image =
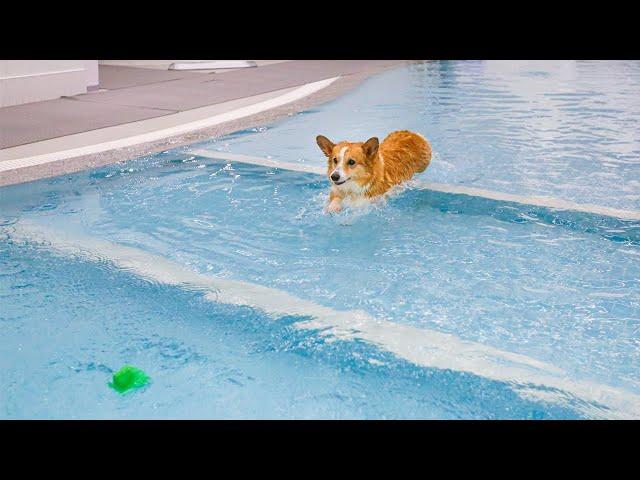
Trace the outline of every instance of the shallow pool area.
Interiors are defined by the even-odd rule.
[[[426,176],[430,181],[456,185],[464,185],[516,194],[549,196],[577,202],[640,211],[640,135],[637,127],[640,122],[640,61],[435,61],[414,64],[378,75],[343,97],[323,106],[302,112],[279,124],[240,132],[211,142],[210,149],[305,163],[319,163],[322,158],[313,139],[320,133],[334,140],[364,140],[376,134],[380,139],[393,130],[408,129],[423,133],[434,145],[434,158]]]
[[[566,62],[535,64],[497,62],[428,62],[401,67],[375,77],[344,97],[270,126],[100,169],[0,189],[0,324],[3,340],[0,346],[0,418],[561,418],[640,418],[640,220],[428,189],[420,180],[526,196],[533,195],[636,212],[640,207],[640,134],[633,127],[640,119],[640,62]],[[322,175],[214,158],[228,152],[319,167],[325,162],[314,141],[315,135],[357,140],[403,128],[422,132],[434,145],[433,165],[413,183],[378,206],[331,216],[322,214],[329,184]],[[152,379],[145,389],[120,396],[106,386],[111,374],[127,362],[144,369]],[[211,152],[207,157],[192,154],[195,148]]]

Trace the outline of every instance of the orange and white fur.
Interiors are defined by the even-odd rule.
[[[316,139],[320,148],[327,157],[328,163],[327,175],[332,184],[326,211],[335,212],[342,210],[344,203],[355,204],[384,194],[392,187],[410,179],[416,173],[423,172],[430,163],[432,152],[429,142],[421,135],[404,130],[390,133],[380,145],[377,137],[373,137],[365,142],[351,142],[343,141],[335,144],[320,134]]]

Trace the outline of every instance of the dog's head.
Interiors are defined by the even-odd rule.
[[[327,157],[328,164],[327,175],[332,183],[339,188],[348,188],[355,184],[359,187],[363,187],[371,182],[373,174],[373,168],[376,160],[379,144],[378,137],[373,137],[365,142],[348,142],[344,141],[337,144],[332,143],[326,136],[318,135],[316,139],[318,145],[322,151]]]

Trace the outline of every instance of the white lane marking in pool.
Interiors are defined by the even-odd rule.
[[[192,155],[215,159],[233,161],[274,168],[278,168],[286,170],[315,174],[324,176],[326,173],[326,169],[319,166],[293,162],[244,155],[200,149],[190,149],[185,153]]]
[[[618,218],[625,220],[640,220],[640,211],[626,210],[591,204],[582,204],[552,197],[530,196],[525,196],[494,191],[472,187],[419,181],[413,181],[415,188],[426,189],[446,193],[460,194],[485,198],[492,200],[538,206],[558,210],[576,211]],[[320,167],[277,160],[269,160],[269,165],[264,163],[268,160],[259,157],[200,149],[190,149],[187,153],[198,156],[216,159],[229,160],[244,163],[269,166],[283,169],[324,175],[324,170]]]
[[[446,193],[460,194],[486,198],[498,201],[510,202],[538,206],[558,210],[565,210],[576,211],[604,216],[614,217],[626,220],[640,220],[640,211],[618,209],[611,207],[603,206],[592,204],[584,204],[551,197],[535,196],[525,196],[494,191],[479,188],[445,184],[426,182],[419,182],[418,187]]]
[[[119,268],[152,281],[199,291],[211,301],[257,308],[274,317],[296,315],[311,318],[294,324],[297,328],[319,330],[322,335],[330,335],[342,339],[361,339],[412,363],[424,367],[465,372],[507,384],[522,397],[568,405],[594,418],[640,418],[640,396],[623,389],[593,382],[570,379],[567,373],[554,365],[519,354],[505,351],[434,330],[418,328],[374,318],[362,310],[340,311],[294,296],[284,291],[242,281],[216,278],[195,272],[167,258],[84,234],[60,230],[31,220],[22,220],[3,228],[13,240],[22,240],[45,245],[62,254],[76,256],[94,261],[107,261]]]
[[[113,149],[122,148],[153,141],[204,128],[259,113],[301,99],[326,87],[339,78],[339,76],[306,84],[280,96],[259,102],[227,112],[221,113],[207,118],[153,131],[148,133],[141,134],[106,142],[44,154],[4,161],[0,162],[0,172],[58,161],[79,156],[97,153]]]

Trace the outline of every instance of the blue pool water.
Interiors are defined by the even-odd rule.
[[[194,156],[185,147],[115,166],[0,189],[0,384],[0,418],[597,418],[640,417],[640,222],[409,187],[382,206],[332,217],[321,214],[328,184],[322,176]],[[408,127],[425,134],[434,144],[435,161],[421,178],[524,195],[532,194],[633,210],[638,208],[638,130],[638,63],[618,62],[511,64],[486,62],[430,62],[393,70],[373,78],[345,97],[261,130],[241,132],[196,147],[320,165],[324,161],[313,140],[316,134],[356,139]],[[142,368],[153,378],[150,387],[121,397],[106,386],[111,373],[127,362]]]
[[[435,156],[427,176],[433,182],[460,184],[517,194],[552,196],[568,200],[627,209],[640,209],[640,61],[533,62],[529,61],[474,61],[470,62],[427,62],[381,74],[346,96],[326,106],[302,113],[276,126],[238,133],[214,142],[210,148],[291,161],[312,163],[320,161],[319,151],[313,140],[320,132],[333,140],[364,140],[375,134],[382,139],[390,131],[404,128],[421,132],[432,142]]]

